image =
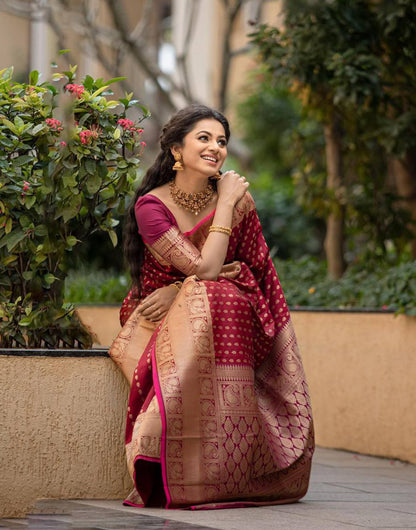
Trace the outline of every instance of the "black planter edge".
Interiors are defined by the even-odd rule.
[[[46,357],[83,358],[104,357],[108,357],[108,348],[80,349],[47,349],[25,348],[0,348],[0,356],[30,357]]]

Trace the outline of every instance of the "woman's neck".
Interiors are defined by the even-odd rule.
[[[177,172],[175,179],[176,186],[186,193],[197,193],[205,191],[208,185],[208,177],[201,175],[199,177],[195,177],[195,173],[191,176],[187,174],[185,170],[181,172]]]

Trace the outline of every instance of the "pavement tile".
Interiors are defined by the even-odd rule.
[[[318,517],[328,522],[341,523],[353,525],[358,527],[373,528],[379,529],[386,528],[416,528],[416,519],[415,515],[395,510],[396,504],[386,502],[381,505],[373,505],[363,502],[331,502],[322,501],[300,505],[287,505],[282,508],[289,513],[298,513],[303,512],[314,519]]]
[[[313,464],[310,488],[302,502],[285,505],[238,509],[196,511],[125,507],[120,500],[40,500],[32,514],[26,519],[0,519],[0,529],[40,529],[113,530],[117,529],[132,530],[140,529],[161,530],[273,530],[277,529],[302,530],[340,530],[348,528],[383,529],[397,529],[416,528],[416,466],[406,463],[359,455],[342,451],[318,448]]]
[[[11,529],[24,529],[28,528],[28,520],[26,519],[0,519],[0,529],[4,528]]]

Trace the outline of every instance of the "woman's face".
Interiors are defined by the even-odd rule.
[[[179,152],[182,156],[184,168],[186,172],[197,173],[207,177],[213,176],[222,166],[227,155],[227,141],[223,125],[218,121],[214,119],[204,119],[196,123],[194,127],[184,138],[183,145],[172,148],[172,154]]]

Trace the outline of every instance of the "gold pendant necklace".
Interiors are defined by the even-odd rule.
[[[178,188],[174,180],[169,183],[170,194],[174,202],[183,209],[190,211],[196,215],[205,208],[212,198],[214,194],[214,187],[210,182],[204,191],[195,193],[188,193],[183,191]]]

